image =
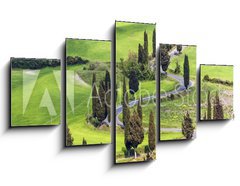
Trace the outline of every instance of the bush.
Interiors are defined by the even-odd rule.
[[[30,69],[39,69],[47,67],[53,67],[60,66],[60,60],[56,59],[44,59],[28,58],[11,58],[11,62],[12,68]]]

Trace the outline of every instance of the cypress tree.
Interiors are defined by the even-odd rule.
[[[137,109],[138,115],[142,123],[142,112],[141,99],[138,100]]]
[[[106,96],[105,94],[106,101],[105,105],[106,109],[105,107],[106,114],[105,114],[108,118],[108,122],[110,122],[111,116],[111,83],[110,74],[108,70],[106,70],[105,81],[105,90]]]
[[[98,120],[98,121],[102,122],[106,117],[105,104],[105,97],[104,82],[102,81],[100,81],[99,89],[98,91],[99,95],[99,99],[97,99],[96,110],[96,116]]]
[[[210,120],[211,120],[212,116],[211,115],[211,102],[210,91],[208,91],[207,101],[208,99],[207,106],[207,119]]]
[[[130,92],[132,95],[136,93],[138,91],[139,87],[139,83],[135,70],[131,70],[130,72],[129,79],[129,86]]]
[[[216,94],[214,102],[214,118],[215,120],[224,119],[223,108],[223,107],[220,101],[219,97],[219,93],[217,91]]]
[[[179,54],[181,53],[182,49],[182,45],[177,45],[177,50]]]
[[[182,133],[185,137],[187,139],[191,139],[193,137],[194,127],[192,125],[192,118],[191,120],[190,116],[188,112],[184,115],[184,118],[182,124]]]
[[[123,92],[122,101],[122,105],[123,111],[122,116],[124,126],[125,125],[128,123],[130,115],[128,105],[129,100],[128,99],[128,94],[126,86],[126,80],[124,75],[123,80],[123,90],[122,94]]]
[[[144,52],[143,47],[140,43],[138,46],[138,62],[139,64],[143,64],[144,56]]]
[[[130,115],[130,111],[128,105],[129,100],[128,99],[128,94],[126,86],[126,80],[124,75],[123,80],[123,90],[122,103],[122,107],[123,111],[122,116],[123,123],[125,127],[124,128],[124,140],[125,146],[127,150],[127,154],[129,157],[129,152],[131,148],[130,135],[130,125],[129,121]]]
[[[72,146],[73,144],[74,139],[71,134],[70,130],[67,126],[66,131],[66,146]]]
[[[82,145],[87,145],[87,140],[86,142],[85,138],[83,138],[82,143]]]
[[[146,30],[144,33],[144,63],[147,64],[148,62],[148,36]]]
[[[130,116],[129,123],[130,127],[129,125],[129,132],[130,130],[129,135],[130,133],[129,138],[129,140],[131,145],[134,149],[135,158],[137,157],[136,150],[138,146],[138,145],[142,143],[144,138],[144,130],[142,126],[142,124],[138,115],[136,111],[134,110],[133,114]]]
[[[185,55],[184,60],[184,76],[183,74],[184,80],[184,85],[186,89],[188,88],[190,75],[189,62],[188,57],[189,56]]]
[[[152,56],[153,58],[156,57],[156,31],[154,27],[152,38],[152,51],[153,49]]]
[[[149,125],[148,138],[148,142],[149,148],[152,152],[156,147],[156,141],[155,134],[156,136],[155,131],[155,129],[154,116],[152,111],[151,110],[149,117]]]
[[[96,75],[97,74],[93,73],[92,84],[92,116],[95,117],[96,117],[96,110],[97,98],[98,100],[97,96],[98,98],[96,83]]]

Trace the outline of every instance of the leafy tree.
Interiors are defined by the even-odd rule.
[[[101,122],[106,118],[105,103],[105,97],[104,82],[102,81],[100,81],[99,89],[98,91],[99,95],[99,99],[97,99],[96,108],[96,117],[99,119],[97,120]]]
[[[189,64],[188,56],[186,55],[185,54],[184,61],[184,75],[183,73],[184,81],[184,85],[186,89],[188,88],[189,84],[190,73]]]
[[[133,114],[130,116],[129,123],[130,124],[129,129],[130,132],[129,139],[131,145],[134,149],[135,158],[137,157],[136,150],[138,146],[138,145],[142,143],[144,138],[144,130],[142,124],[138,115],[136,111],[134,110]]]
[[[220,101],[219,97],[219,93],[217,91],[216,93],[214,103],[214,110],[213,108],[214,113],[213,114],[213,118],[216,120],[224,119],[223,107]]]
[[[165,44],[161,44],[160,47],[160,57],[159,55],[160,60],[160,64],[162,67],[163,71],[167,71],[168,67],[170,63],[170,57],[168,53],[170,49],[168,48],[170,48],[169,45]]]
[[[96,113],[97,105],[98,96],[96,84],[96,75],[97,74],[93,73],[92,84],[92,113],[93,117],[96,117]]]
[[[148,139],[148,145],[151,151],[153,151],[156,147],[155,129],[154,116],[152,111],[151,110],[149,117],[149,124]]]
[[[83,138],[82,143],[82,145],[87,145],[87,140],[86,142],[85,138]]]
[[[138,91],[139,87],[139,82],[135,71],[133,70],[131,70],[129,77],[129,85],[130,93],[133,95]]]
[[[66,131],[66,146],[72,146],[73,144],[74,139],[71,134],[70,130],[67,126]]]
[[[210,91],[208,91],[207,101],[208,99],[207,106],[207,119],[210,120],[211,120],[212,116],[211,115],[211,102]]]
[[[138,115],[142,123],[142,112],[141,99],[138,100],[137,109]]]
[[[185,137],[187,139],[191,139],[193,137],[194,129],[193,125],[192,124],[192,119],[191,119],[189,114],[188,111],[187,112],[184,116],[184,119],[182,123],[182,133]]]
[[[152,48],[153,52],[152,53],[152,57],[156,57],[156,31],[154,27],[152,38]]]
[[[177,50],[179,54],[181,53],[182,49],[182,45],[177,45]]]
[[[144,60],[143,60],[146,65],[148,62],[148,36],[146,30],[144,33]]]

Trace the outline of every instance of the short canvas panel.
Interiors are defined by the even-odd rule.
[[[201,65],[200,68],[200,120],[204,121],[215,120],[225,120],[233,118],[233,66],[229,65],[210,65]]]
[[[115,163],[120,163],[141,162],[156,159],[156,125],[156,53],[156,36],[155,32],[156,26],[155,24],[150,24],[126,22],[117,21],[115,24],[115,47],[116,51],[115,56],[115,73],[116,77],[115,88],[115,125],[116,123],[115,132]]]
[[[191,139],[195,138],[196,134],[196,67],[196,46],[187,45],[165,44],[160,44],[160,54],[159,58],[160,62],[160,141],[171,140],[180,140]]]
[[[11,127],[32,126],[41,126],[56,125],[60,124],[60,120],[61,84],[61,69],[60,60],[56,59],[46,59],[24,58],[11,58],[11,122]]]
[[[71,39],[66,39],[66,146],[92,145],[105,144],[111,143],[111,108],[111,79],[110,75],[111,57],[111,41]]]

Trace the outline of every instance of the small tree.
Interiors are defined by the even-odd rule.
[[[211,100],[210,91],[208,91],[207,102],[207,119],[210,120],[211,120],[212,116],[211,115]]]
[[[184,85],[186,89],[188,89],[189,83],[190,73],[189,64],[188,57],[189,56],[185,55],[184,60],[184,75],[183,73],[184,81]]]
[[[138,46],[138,62],[139,64],[143,64],[144,56],[144,50],[142,45],[140,43]]]
[[[149,117],[149,124],[148,139],[148,145],[150,150],[153,151],[156,147],[156,139],[155,134],[156,136],[155,131],[155,129],[154,116],[152,111],[151,110]]]
[[[71,134],[70,130],[67,126],[66,131],[66,146],[72,146],[73,144],[74,139]]]
[[[105,92],[106,96],[105,94],[106,102],[105,106],[106,108],[105,107],[106,114],[104,115],[108,116],[108,122],[110,122],[111,116],[111,107],[110,109],[111,101],[111,83],[110,74],[108,70],[106,70],[105,79]]]
[[[99,122],[101,122],[106,118],[105,103],[105,97],[104,82],[102,81],[100,81],[99,89],[98,91],[99,95],[99,99],[97,99],[96,110],[96,116]]]
[[[129,76],[129,85],[130,93],[133,95],[138,91],[139,87],[139,82],[135,71],[133,70],[131,70]]]
[[[96,110],[97,98],[98,100],[97,96],[98,98],[96,83],[96,75],[97,74],[93,73],[92,84],[92,113],[93,117],[96,117]]]
[[[87,142],[83,136],[82,145],[87,145]]]
[[[146,65],[148,62],[148,54],[149,56],[148,51],[148,36],[146,30],[144,33],[144,60],[143,60]]]
[[[142,123],[142,112],[141,99],[138,100],[137,109],[138,115]]]
[[[178,60],[176,62],[176,67],[174,71],[175,74],[179,74],[181,70],[180,71],[180,66]]]
[[[177,50],[179,54],[181,53],[182,49],[182,45],[177,45]]]
[[[136,150],[138,146],[138,145],[142,143],[144,138],[144,130],[142,126],[142,124],[138,115],[136,111],[134,109],[134,111],[130,118],[129,122],[130,126],[128,127],[130,127],[129,132],[130,130],[129,140],[131,145],[134,149],[135,158],[137,157]]]
[[[184,118],[182,124],[182,133],[185,137],[187,139],[191,139],[193,136],[194,131],[194,127],[192,125],[192,118],[191,120],[190,116],[188,112],[184,115]]]
[[[160,65],[162,66],[162,70],[165,71],[167,71],[168,67],[170,63],[170,57],[168,53],[169,51],[169,45],[165,44],[161,44],[160,47],[160,57],[159,55],[160,59]]]
[[[156,57],[156,31],[154,27],[152,38],[152,51],[153,49],[152,56],[153,58]]]
[[[224,119],[223,107],[220,101],[219,97],[219,93],[217,91],[216,93],[214,103],[214,111],[213,116],[214,114],[214,119],[217,120]]]
[[[123,80],[123,90],[122,94],[123,92],[122,101],[122,107],[123,111],[122,116],[124,126],[125,125],[129,122],[130,115],[128,107],[128,102],[129,102],[128,98],[128,94],[126,86],[126,80],[124,75]]]

